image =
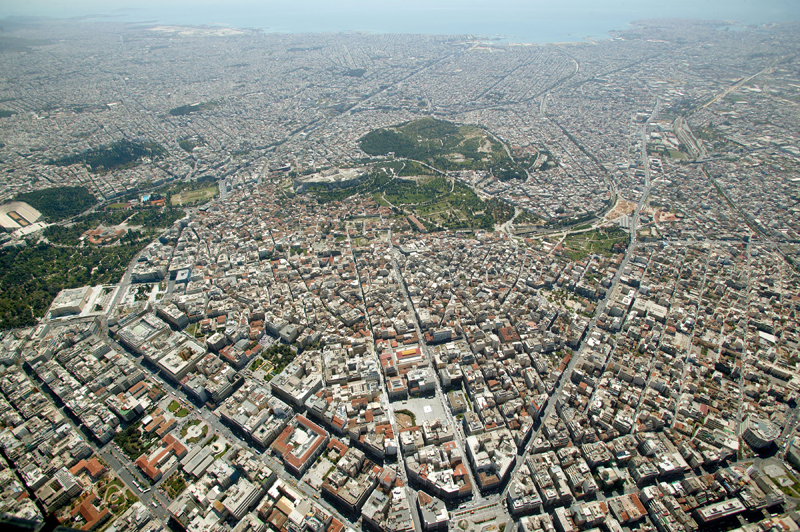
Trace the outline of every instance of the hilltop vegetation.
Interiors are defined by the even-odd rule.
[[[366,72],[367,72],[366,69],[362,68],[353,68],[355,69],[350,69],[346,70],[343,74],[346,76],[351,77],[359,77],[357,78],[363,77]]]
[[[180,116],[211,109],[217,106],[215,102],[206,102],[204,103],[188,104],[171,109],[168,113],[172,116]]]
[[[427,230],[446,229],[493,229],[495,223],[503,223],[512,217],[515,209],[506,203],[499,200],[484,201],[468,186],[425,169],[429,174],[410,179],[400,178],[405,162],[396,161],[373,169],[370,174],[353,186],[341,188],[332,188],[325,184],[318,183],[310,184],[306,190],[322,203],[336,202],[358,194],[371,195],[377,202],[391,207],[399,214],[414,214]]]
[[[98,201],[86,188],[79,186],[72,187],[64,186],[62,187],[54,187],[20,194],[14,199],[27,203],[39,211],[48,222],[56,222],[77,215],[93,206]]]
[[[87,164],[91,172],[98,173],[120,168],[128,168],[136,166],[145,158],[156,159],[163,157],[167,152],[162,146],[154,142],[135,142],[123,139],[110,145],[87,150],[81,153],[57,159],[49,163],[58,166],[67,166],[75,164]]]
[[[206,145],[205,140],[201,136],[197,135],[193,137],[184,138],[178,141],[179,146],[188,153],[192,153],[195,147],[201,147]]]
[[[379,129],[366,134],[360,141],[360,148],[368,154],[375,156],[385,156],[392,153],[397,157],[422,161],[442,171],[475,170],[486,170],[502,181],[513,179],[524,179],[528,176],[525,171],[534,161],[529,158],[518,162],[511,158],[503,145],[487,132],[475,126],[456,125],[450,122],[429,118],[425,118],[392,127]]]

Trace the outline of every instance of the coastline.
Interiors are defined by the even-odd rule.
[[[675,19],[699,21],[745,31],[749,26],[800,20],[800,9],[780,13],[752,11],[746,17],[710,10],[703,12],[677,9],[667,17],[660,9],[625,10],[615,11],[610,7],[571,12],[567,8],[551,9],[516,8],[505,10],[428,8],[405,11],[389,8],[378,8],[362,12],[346,8],[301,12],[263,9],[246,13],[241,5],[223,13],[214,6],[188,10],[179,2],[165,2],[163,6],[139,9],[109,10],[101,8],[89,10],[77,6],[73,9],[43,13],[16,7],[0,8],[0,27],[6,22],[12,26],[15,20],[60,19],[82,22],[112,22],[141,27],[153,26],[170,27],[203,27],[233,30],[249,30],[288,35],[315,34],[358,33],[382,35],[422,35],[448,37],[464,37],[496,45],[562,45],[611,40],[617,34],[634,28],[639,23]]]

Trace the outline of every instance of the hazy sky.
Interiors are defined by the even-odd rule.
[[[471,31],[485,22],[488,30],[497,30],[505,20],[512,26],[526,20],[551,20],[567,25],[574,16],[577,25],[580,20],[602,19],[605,24],[648,18],[668,17],[731,20],[747,23],[800,20],[800,0],[392,0],[232,0],[224,2],[213,0],[1,0],[0,5],[0,18],[11,16],[46,16],[59,18],[92,15],[116,16],[121,21],[157,20],[168,23],[205,24],[219,23],[242,26],[285,28],[289,31],[392,30],[403,32],[414,21],[423,32],[439,32],[436,28],[458,30],[461,24]]]
[[[583,10],[589,7],[601,10],[640,12],[649,10],[672,11],[679,13],[706,13],[711,11],[734,14],[756,10],[800,14],[800,3],[796,0],[583,0],[359,0],[233,0],[221,2],[217,0],[6,0],[0,3],[0,16],[17,15],[72,16],[78,13],[110,13],[120,9],[130,12],[156,11],[178,7],[207,9],[216,7],[222,12],[240,9],[274,10],[283,12],[294,11],[383,11],[388,8],[393,10],[470,9],[478,8],[500,10],[509,9],[516,10],[520,9],[541,10],[556,9],[560,11]]]

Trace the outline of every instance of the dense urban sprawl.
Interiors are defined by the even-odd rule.
[[[642,22],[606,41],[553,45],[511,45],[469,37],[346,34],[284,35],[228,28],[142,27],[96,22],[10,21],[0,59],[0,199],[13,201],[1,209],[3,253],[56,244],[51,227],[71,228],[75,218],[54,222],[20,199],[54,187],[83,187],[98,200],[93,213],[181,208],[180,217],[139,250],[118,283],[63,289],[33,327],[4,331],[0,340],[0,512],[36,523],[51,517],[79,530],[231,532],[371,530],[390,532],[443,530],[577,532],[797,531],[800,527],[800,445],[797,441],[800,283],[797,268],[800,221],[798,26],[732,28],[714,23],[667,20]],[[481,128],[488,136],[475,144],[477,154],[494,140],[525,170],[523,178],[503,179],[451,153],[445,170],[431,161],[365,153],[359,141],[372,131],[426,118]],[[95,226],[71,245],[114,248],[138,225],[124,215],[113,224]],[[495,208],[493,230],[470,223],[484,216]]]

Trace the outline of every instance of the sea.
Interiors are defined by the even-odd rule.
[[[241,28],[257,28],[267,32],[296,33],[362,32],[375,33],[466,35],[517,43],[543,43],[570,42],[608,38],[610,31],[627,29],[634,21],[664,18],[696,19],[727,22],[726,26],[732,28],[800,20],[800,0],[467,0],[228,0],[101,0],[12,0],[0,3],[0,28],[5,17],[46,17],[172,25],[218,25]]]

